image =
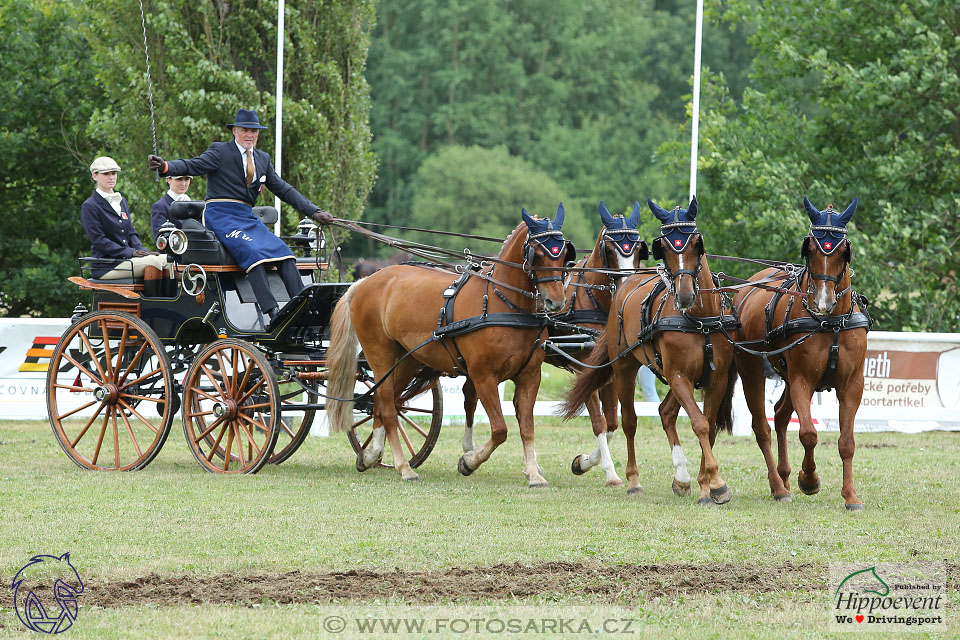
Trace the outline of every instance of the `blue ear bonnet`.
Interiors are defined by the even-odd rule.
[[[817,244],[820,251],[825,255],[830,255],[835,252],[847,237],[846,225],[852,217],[858,203],[858,198],[854,199],[850,206],[842,213],[834,210],[832,204],[822,211],[818,210],[804,197],[804,204],[811,222],[810,235]]]
[[[625,257],[633,256],[641,242],[637,226],[639,220],[640,208],[639,203],[635,203],[632,214],[629,219],[622,217],[615,217],[610,214],[601,200],[599,207],[599,212],[604,225],[603,237],[614,243],[619,254]]]
[[[533,219],[526,210],[522,208],[522,217],[528,228],[528,236],[527,241],[532,245],[540,245],[551,257],[558,258],[566,256],[566,243],[561,230],[564,217],[564,208],[561,202],[556,218],[552,221],[548,219]]]
[[[679,254],[685,251],[690,240],[693,236],[699,233],[696,225],[695,218],[697,214],[697,204],[695,196],[687,209],[682,209],[678,206],[669,212],[648,199],[648,204],[655,215],[661,222],[661,234],[669,248],[674,252]]]

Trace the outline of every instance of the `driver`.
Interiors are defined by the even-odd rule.
[[[252,209],[264,187],[304,215],[311,216],[323,225],[335,219],[311,202],[277,175],[268,153],[256,148],[259,131],[268,127],[261,125],[256,111],[239,109],[233,123],[225,125],[233,134],[233,140],[213,143],[198,158],[167,161],[155,155],[148,155],[149,167],[164,176],[186,176],[207,175],[207,184],[203,222],[217,237],[247,274],[260,308],[272,323],[279,307],[269,285],[264,267],[270,263],[277,267],[288,294],[293,297],[304,288],[293,254],[287,245],[261,222]]]

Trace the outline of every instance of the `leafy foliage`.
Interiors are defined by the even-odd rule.
[[[855,287],[874,301],[872,310],[883,330],[957,331],[960,303],[957,286],[960,197],[956,188],[960,174],[960,127],[958,123],[960,46],[960,17],[951,4],[931,1],[848,3],[832,0],[814,5],[797,0],[760,4],[738,0],[726,4],[725,19],[751,22],[757,28],[750,41],[756,53],[752,76],[755,89],[746,91],[739,102],[731,98],[720,75],[712,77],[705,91],[701,124],[700,198],[713,223],[711,240],[728,254],[796,261],[808,223],[801,204],[805,194],[820,208],[833,201],[840,208],[859,195],[860,203],[850,234],[854,249]],[[661,149],[679,165],[682,157],[677,144]]]

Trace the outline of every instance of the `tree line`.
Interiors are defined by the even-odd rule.
[[[568,234],[583,249],[596,239],[598,200],[621,212],[650,196],[665,206],[686,204],[694,27],[692,3],[669,0],[454,0],[341,1],[287,5],[283,175],[309,197],[341,217],[501,237],[518,222],[520,207],[551,217],[561,199],[567,207]],[[956,189],[960,146],[958,58],[960,18],[950,5],[932,0],[866,3],[729,0],[710,2],[704,30],[698,197],[708,252],[796,262],[808,222],[801,205],[804,194],[820,207],[862,202],[850,228],[855,287],[871,299],[880,329],[955,331],[960,307],[956,281],[959,196]],[[0,239],[0,303],[8,313],[68,314],[77,296],[65,281],[88,244],[78,222],[79,204],[93,191],[85,168],[96,154],[113,155],[125,169],[117,189],[127,195],[145,234],[148,205],[166,190],[148,175],[142,158],[152,149],[142,33],[138,4],[107,0],[94,9],[82,1],[12,0],[0,9],[0,51],[5,69],[0,98],[17,108],[0,110],[2,203],[30,224],[9,224]],[[160,156],[190,157],[227,135],[222,125],[238,106],[260,107],[270,125],[274,107],[275,1],[189,3],[184,0],[144,0]],[[352,237],[346,255],[371,255],[379,249]],[[750,268],[726,263],[716,268],[741,276]],[[658,228],[648,215],[643,232],[651,238]],[[271,132],[267,130],[260,143],[271,150]],[[190,192],[203,196],[202,180]]]

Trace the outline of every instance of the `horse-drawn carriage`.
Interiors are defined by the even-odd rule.
[[[496,384],[510,378],[516,384],[514,403],[523,443],[524,471],[530,486],[546,486],[534,449],[533,406],[544,361],[563,364],[563,352],[593,349],[586,363],[571,360],[581,372],[563,410],[567,418],[588,407],[598,449],[573,459],[574,474],[601,463],[609,486],[620,486],[606,443],[616,428],[616,403],[621,403],[628,456],[628,494],[640,494],[633,443],[636,426],[633,393],[637,368],[644,363],[672,388],[659,408],[674,465],[673,490],[688,495],[691,480],[674,425],[681,406],[687,412],[703,453],[698,478],[701,503],[724,503],[732,498],[712,451],[719,422],[727,423],[733,384],[740,370],[775,499],[790,500],[784,428],[792,412],[799,414],[806,456],[797,484],[807,494],[820,490],[812,455],[817,436],[806,408],[813,389],[836,387],[841,400],[840,451],[844,464],[843,494],[848,510],[862,509],[852,484],[853,420],[859,401],[869,319],[864,298],[851,289],[846,225],[856,208],[856,200],[842,214],[829,207],[821,213],[805,200],[812,227],[801,251],[807,266],[755,261],[771,268],[736,287],[726,287],[709,270],[694,199],[688,208],[668,211],[648,202],[662,228],[651,244],[657,267],[640,267],[647,250],[637,231],[639,204],[630,217],[612,216],[599,204],[604,227],[590,256],[570,270],[575,251],[562,235],[563,204],[552,221],[527,215],[494,257],[467,256],[467,266],[421,263],[393,266],[352,285],[313,282],[322,267],[322,235],[308,219],[288,241],[304,256],[296,260],[309,286],[289,300],[278,276],[270,286],[283,306],[267,327],[241,270],[199,221],[203,203],[174,203],[170,214],[183,220],[183,230],[163,230],[157,245],[173,259],[170,277],[144,282],[71,278],[94,293],[93,311],[80,307],[53,354],[48,381],[49,415],[58,441],[74,462],[85,468],[129,470],[146,467],[163,445],[175,414],[181,411],[186,440],[196,460],[208,471],[245,474],[287,459],[303,443],[318,410],[329,410],[331,431],[348,431],[360,471],[380,465],[388,442],[396,470],[407,480],[433,450],[442,422],[441,375],[465,375],[466,431],[458,471],[470,476],[507,437]],[[758,393],[762,359],[770,356],[788,388],[775,413],[781,464],[773,467],[769,430]],[[475,447],[471,422],[478,401],[483,402],[491,424],[491,440]],[[273,207],[255,208],[267,225],[277,221]],[[703,408],[694,399],[694,388],[703,388]],[[722,294],[737,292],[732,311]]]
[[[171,206],[171,216],[182,221],[182,230],[168,224],[158,236],[158,247],[169,256],[169,268],[159,280],[128,278],[104,280],[93,276],[100,270],[97,259],[81,258],[81,275],[70,280],[93,295],[90,309],[78,304],[70,326],[54,349],[47,380],[48,413],[54,434],[69,458],[83,468],[98,470],[131,470],[144,468],[155,458],[166,440],[175,416],[181,413],[186,441],[197,461],[208,471],[227,473],[254,473],[268,463],[278,464],[288,459],[305,440],[324,402],[328,324],[333,307],[348,285],[318,282],[315,274],[326,267],[324,236],[309,219],[300,223],[297,235],[285,238],[297,256],[297,266],[306,287],[291,300],[276,272],[268,272],[268,281],[282,309],[269,325],[259,309],[249,282],[215,235],[200,223],[203,202],[177,202]],[[411,455],[422,461],[436,442],[442,418],[442,396],[434,384],[420,400],[404,399],[398,410],[411,413],[406,422]],[[372,410],[372,401],[355,404],[356,425],[361,431]],[[272,206],[253,209],[267,226],[276,222],[278,213]],[[372,383],[362,358],[356,372],[359,383]],[[364,443],[356,428],[351,430],[351,441],[358,450]]]

